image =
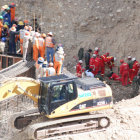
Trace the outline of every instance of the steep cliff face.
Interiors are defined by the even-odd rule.
[[[18,19],[27,19],[31,20],[35,15],[40,23],[42,30],[46,33],[50,31],[54,32],[57,43],[64,43],[66,55],[67,54],[65,63],[71,61],[73,63],[66,63],[71,66],[75,64],[75,59],[73,59],[73,56],[77,55],[79,48],[82,47],[86,50],[89,48],[93,49],[98,46],[101,50],[101,54],[108,51],[119,59],[121,58],[125,58],[129,55],[131,55],[139,60],[140,47],[139,46],[140,42],[139,37],[140,39],[140,13],[139,9],[140,5],[140,0],[97,0],[66,0],[13,0],[17,6],[16,14]],[[0,5],[10,4],[11,0],[5,0],[0,2]]]

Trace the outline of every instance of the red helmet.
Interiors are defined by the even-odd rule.
[[[121,58],[120,63],[124,63],[124,59],[123,61]]]
[[[109,56],[109,52],[108,53],[107,51],[106,56]]]

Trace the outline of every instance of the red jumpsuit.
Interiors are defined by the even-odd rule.
[[[95,58],[91,57],[93,58],[90,58],[89,64],[89,68],[92,69],[92,73],[95,74]]]
[[[95,75],[98,74],[98,71],[101,71],[101,59],[97,57],[96,56],[95,63]]]
[[[82,77],[82,72],[84,72],[84,68],[83,70],[82,67],[80,63],[79,62],[76,66],[76,73],[77,77],[81,77],[80,78]]]
[[[101,56],[101,75],[104,76],[105,70],[105,64],[107,61],[107,56],[105,54]]]
[[[120,77],[115,73],[113,73],[111,77],[108,78],[111,79],[112,79],[116,81],[120,81]]]
[[[139,69],[139,65],[138,61],[135,61],[133,65],[132,72],[130,79],[132,82],[133,80],[133,79],[138,73]]]
[[[95,52],[92,54],[96,54],[97,57],[99,57],[99,51],[93,51]]]
[[[120,67],[120,72],[122,84],[124,86],[128,84],[129,70],[129,65],[126,63],[122,63]]]
[[[110,69],[111,71],[114,66],[114,57],[112,56],[108,56],[107,59],[107,64]]]

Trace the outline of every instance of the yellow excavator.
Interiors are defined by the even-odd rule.
[[[101,110],[106,109],[112,108],[113,103],[112,98],[112,91],[110,87],[105,83],[95,78],[88,77],[82,78],[70,77],[64,74],[58,75],[60,76],[43,77],[38,80],[35,80],[31,78],[18,77],[14,78],[2,83],[0,87],[0,102],[12,96],[17,95],[23,94],[31,98],[36,104],[38,106],[34,109],[28,110],[24,112],[19,112],[13,115],[10,120],[11,126],[21,131],[26,128],[29,138],[34,139],[40,139],[48,137],[62,134],[69,133],[86,130],[105,128],[109,126],[110,122],[109,118],[104,114],[99,113],[94,115],[93,112]],[[47,121],[43,122],[35,123],[31,122],[35,119],[43,115],[47,117]]]

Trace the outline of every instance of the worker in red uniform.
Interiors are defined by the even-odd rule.
[[[136,62],[136,58],[132,58],[133,65],[132,70],[132,74],[130,78],[132,82],[134,80],[132,79],[136,76],[137,76],[139,69],[139,64],[137,60]]]
[[[99,57],[99,49],[100,48],[96,47],[93,54],[96,54],[97,57]]]
[[[79,60],[79,62],[76,66],[76,73],[77,77],[78,77],[82,78],[82,74],[84,71],[84,69],[82,67],[83,61],[81,60]]]
[[[117,81],[121,81],[121,80],[120,76],[113,72],[111,72],[110,75],[109,79],[111,79]]]
[[[116,57],[110,56],[108,56],[107,59],[107,64],[110,69],[111,70],[112,70],[114,66],[114,62],[116,59]]]
[[[96,57],[95,60],[95,75],[98,74],[99,71],[101,71],[101,58],[100,57]]]
[[[91,71],[94,75],[95,73],[95,64],[96,54],[93,54],[91,58],[90,59],[89,64],[89,68],[93,71]]]
[[[107,58],[109,55],[109,53],[107,53],[105,54],[100,56],[101,60],[101,75],[104,76],[105,70],[105,65],[107,62]]]
[[[120,60],[121,65],[120,66],[120,72],[122,84],[124,86],[126,86],[128,83],[129,72],[129,68],[128,64],[123,61],[125,60]]]

